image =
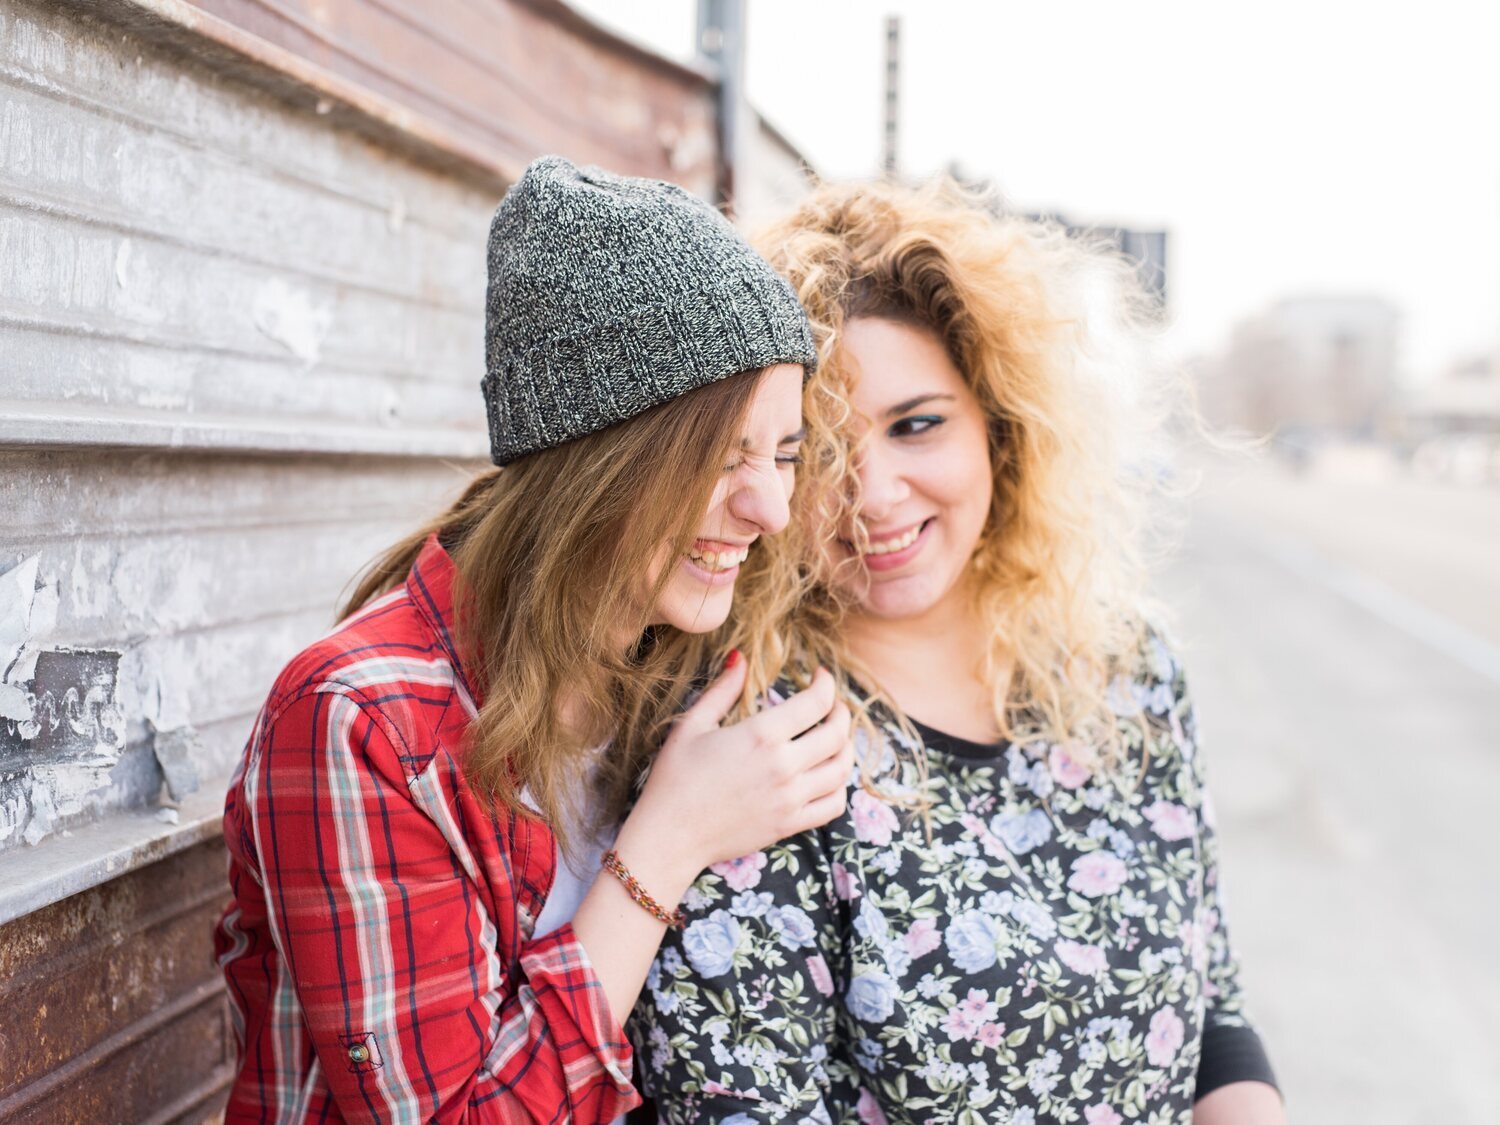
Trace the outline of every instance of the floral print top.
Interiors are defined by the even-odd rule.
[[[1082,766],[1076,744],[982,746],[923,730],[930,802],[930,839],[922,820],[852,785],[848,811],[830,825],[704,872],[683,903],[689,923],[664,941],[631,1024],[641,1081],[664,1122],[923,1123],[965,1125],[1050,1121],[1116,1125],[1123,1121],[1186,1122],[1206,1086],[1246,1079],[1274,1082],[1259,1041],[1244,1014],[1237,964],[1225,930],[1212,815],[1182,670],[1169,650],[1153,635],[1138,676],[1117,680],[1110,692],[1125,743],[1124,766],[1097,777]],[[915,767],[890,752],[904,737],[887,715],[878,745],[885,788],[917,785]]]

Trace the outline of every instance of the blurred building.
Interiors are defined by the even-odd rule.
[[[1473,357],[1452,365],[1433,380],[1403,395],[1400,404],[1400,415],[1408,437],[1415,440],[1451,433],[1479,433],[1500,436],[1500,353]]]
[[[1113,249],[1134,266],[1143,289],[1165,308],[1168,298],[1168,264],[1169,232],[1161,229],[1140,229],[1114,225],[1080,223],[1056,212],[1046,211],[1022,212],[1025,219],[1061,226],[1071,235]],[[993,180],[968,175],[956,162],[949,164],[945,173],[965,188],[976,191],[991,202],[991,209],[996,215],[1010,212],[1003,195]]]
[[[1205,414],[1214,422],[1260,432],[1293,429],[1363,436],[1372,434],[1397,390],[1396,359],[1399,336],[1399,313],[1391,303],[1377,297],[1332,295],[1282,300],[1259,316],[1238,323],[1221,354],[1198,363],[1200,396]]]
[[[1064,225],[1070,235],[1112,247],[1123,257],[1134,265],[1143,288],[1156,299],[1164,307],[1168,299],[1167,280],[1168,231],[1163,230],[1144,230],[1125,227],[1076,223],[1056,213],[1030,216]]]

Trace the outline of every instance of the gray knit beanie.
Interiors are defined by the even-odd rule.
[[[744,371],[797,362],[810,371],[816,357],[806,316],[790,287],[710,205],[671,183],[615,175],[550,155],[534,161],[498,206],[489,234],[485,395],[493,460],[498,466],[608,427],[698,387]]]

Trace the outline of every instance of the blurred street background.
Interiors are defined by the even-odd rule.
[[[1154,469],[1193,489],[1183,541],[1157,587],[1175,611],[1220,816],[1230,919],[1293,1123],[1486,1123],[1500,1120],[1500,852],[1490,838],[1500,783],[1500,13],[1462,0],[1392,8],[1340,0],[1265,0],[1261,4],[772,0],[0,0],[0,738],[0,1119],[13,1120],[211,1120],[232,1077],[232,1038],[207,931],[225,896],[219,823],[226,777],[277,668],[330,623],[341,587],[376,550],[438,508],[486,458],[479,401],[485,231],[495,203],[529,160],[546,151],[677,182],[724,205],[750,230],[804,193],[815,178],[950,176],[993,191],[1003,207],[1106,241],[1136,264],[1163,317],[1162,355],[1190,376],[1207,422],[1255,451],[1183,450]]]
[[[1500,595],[1500,489],[1415,479],[1394,466],[1381,470],[1331,460],[1295,471],[1275,461],[1213,466],[1195,499],[1186,543],[1159,588],[1176,608],[1221,827],[1230,924],[1294,1122],[1484,1122],[1494,1120],[1500,986],[1493,949],[1500,908],[1488,834],[1500,781]]]

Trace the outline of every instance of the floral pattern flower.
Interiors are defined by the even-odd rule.
[[[723,878],[728,886],[737,891],[743,891],[754,887],[758,884],[767,861],[766,854],[762,851],[728,861],[713,864],[709,869]]]
[[[1089,770],[1095,748],[1078,744],[1009,746],[983,756],[905,745],[901,726],[885,717],[877,744],[862,749],[888,764],[882,784],[911,787],[924,783],[913,766],[894,767],[893,746],[927,754],[927,824],[852,784],[848,812],[830,825],[703,874],[685,902],[691,923],[665,941],[630,1026],[644,1083],[664,1122],[812,1122],[830,1125],[1017,1125],[1054,1120],[1094,1125],[1190,1121],[1196,1071],[1206,1028],[1246,1028],[1236,962],[1223,924],[1216,840],[1209,820],[1194,718],[1180,666],[1155,640],[1138,676],[1111,686],[1126,763],[1107,775]]]
[[[853,794],[850,800],[850,807],[856,838],[862,842],[885,846],[890,843],[893,833],[900,827],[895,812],[889,804],[872,794],[861,789]]]
[[[1180,1017],[1169,1007],[1160,1010],[1153,1015],[1145,1042],[1147,1058],[1153,1066],[1163,1067],[1170,1066],[1184,1039],[1184,1025]]]
[[[1091,898],[1112,894],[1120,888],[1127,876],[1127,868],[1119,857],[1109,852],[1102,851],[1088,854],[1073,860],[1071,867],[1073,873],[1068,880],[1067,887]]]

